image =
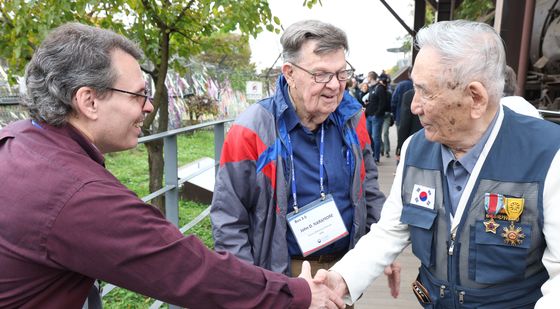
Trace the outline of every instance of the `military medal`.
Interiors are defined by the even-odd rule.
[[[505,207],[505,211],[508,217],[508,220],[513,221],[518,221],[520,216],[522,213],[524,209],[524,198],[516,198],[508,197],[506,200]]]
[[[522,243],[522,242],[525,237],[521,227],[516,227],[514,222],[518,221],[520,216],[524,209],[524,198],[507,198],[505,205],[505,211],[507,215],[510,222],[509,227],[504,227],[501,236],[504,237],[504,243],[516,246]]]
[[[515,226],[512,220],[509,227],[504,227],[503,230],[504,232],[500,235],[505,238],[504,239],[504,243],[516,246],[522,243],[523,239],[524,239],[526,234],[522,233],[522,228],[520,227],[515,227]]]
[[[497,229],[500,225],[494,221],[495,215],[500,212],[500,210],[504,207],[504,203],[505,197],[500,194],[489,193],[485,193],[484,204],[485,209],[488,216],[489,220],[483,222],[485,228],[485,232],[490,232],[496,234]]]
[[[497,223],[496,223],[493,218],[491,218],[487,221],[484,221],[483,223],[485,227],[485,232],[490,232],[496,234],[497,228],[501,225]]]

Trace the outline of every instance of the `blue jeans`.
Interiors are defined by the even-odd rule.
[[[374,158],[377,163],[380,159],[380,154],[382,145],[381,136],[382,131],[382,127],[384,120],[384,116],[376,116],[372,117],[372,135],[374,147]]]
[[[381,155],[385,154],[389,155],[390,151],[389,129],[390,128],[391,116],[391,115],[387,113],[384,117],[382,128],[382,135],[383,145],[381,149]]]
[[[373,120],[374,116],[366,116],[366,125],[367,129],[370,139],[372,150],[374,149],[373,142],[373,130],[372,132],[373,126]]]

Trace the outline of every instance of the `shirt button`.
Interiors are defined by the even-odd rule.
[[[462,187],[460,186],[456,186],[456,190],[459,191],[463,190],[462,189]]]

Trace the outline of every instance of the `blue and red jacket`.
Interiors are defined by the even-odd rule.
[[[281,75],[277,82],[275,95],[251,106],[237,118],[228,133],[223,146],[219,170],[217,175],[210,216],[212,221],[215,250],[228,251],[243,259],[261,267],[278,272],[289,274],[290,258],[286,239],[287,225],[286,219],[288,196],[290,192],[290,178],[284,165],[290,163],[286,145],[287,133],[282,127],[288,103],[281,90],[286,86],[286,79]],[[351,151],[350,165],[353,172],[350,196],[354,210],[353,233],[348,250],[368,231],[371,224],[378,221],[385,197],[379,189],[377,168],[374,162],[364,114],[359,103],[346,92],[340,104],[333,114],[337,124],[342,129],[344,142]]]

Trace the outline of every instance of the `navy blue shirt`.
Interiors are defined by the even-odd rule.
[[[294,165],[296,182],[297,202],[300,208],[320,198],[319,156],[321,132],[320,126],[316,131],[311,131],[302,125],[290,99],[286,87],[283,91],[289,108],[283,114],[294,152]],[[351,151],[344,142],[341,128],[337,126],[331,114],[323,124],[324,130],[324,183],[325,193],[332,195],[349,234],[352,232],[354,210],[351,204],[350,194],[352,178],[349,158]],[[351,238],[347,236],[312,254],[317,255],[333,253],[341,251],[347,252]],[[303,255],[292,231],[288,228],[287,237],[288,248],[290,256],[298,256]],[[288,212],[293,212],[293,199],[290,185],[290,191],[288,205]],[[290,164],[286,164],[288,179],[291,179],[291,173]]]

